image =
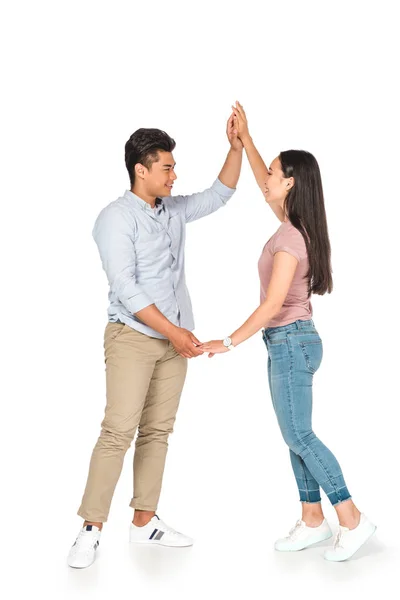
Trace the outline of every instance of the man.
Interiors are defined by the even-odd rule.
[[[168,546],[187,546],[193,543],[191,539],[167,526],[156,514],[161,487],[169,435],[172,431],[187,370],[187,359],[201,355],[200,342],[192,332],[194,325],[190,298],[185,284],[184,253],[186,223],[208,215],[225,205],[234,192],[240,174],[243,146],[237,137],[232,114],[227,123],[227,135],[231,146],[219,177],[208,190],[188,196],[170,196],[176,176],[173,154],[175,143],[165,132],[155,129],[138,129],[125,145],[125,158],[132,189],[102,210],[96,221],[93,233],[110,286],[108,317],[104,338],[107,400],[101,433],[92,454],[86,488],[78,513],[84,520],[83,526],[69,554],[68,563],[71,567],[82,568],[90,566],[94,561],[103,525],[107,520],[113,494],[121,472],[124,457],[138,428],[134,457],[134,495],[130,505],[135,510],[130,530],[130,542],[156,543]]]

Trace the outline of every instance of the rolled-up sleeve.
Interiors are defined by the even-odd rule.
[[[134,232],[121,211],[116,207],[111,206],[105,208],[98,216],[93,229],[93,236],[99,251],[103,268],[106,273],[110,287],[110,291],[114,293],[129,312],[133,314],[154,303],[154,302],[137,282],[135,274],[136,266],[136,255],[134,239]]]
[[[178,209],[184,211],[185,222],[191,222],[211,214],[225,205],[232,196],[236,190],[225,186],[218,178],[210,188],[200,192],[185,196],[176,196],[171,198]]]

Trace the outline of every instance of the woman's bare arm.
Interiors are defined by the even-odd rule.
[[[292,255],[284,251],[279,251],[274,255],[273,269],[265,300],[236,331],[233,332],[230,336],[232,343],[235,347],[248,339],[256,333],[263,327],[267,327],[270,320],[280,312],[293,280],[298,264],[298,260]],[[209,357],[213,356],[217,353],[223,353],[229,351],[223,344],[221,340],[213,340],[200,345],[198,349],[209,353]]]
[[[232,107],[234,114],[234,121],[238,137],[242,142],[248,159],[257,183],[265,197],[266,178],[268,173],[268,169],[256,147],[249,132],[247,118],[243,107],[237,102],[235,106]],[[282,223],[284,220],[284,212],[282,208],[274,204],[269,204],[274,213]]]

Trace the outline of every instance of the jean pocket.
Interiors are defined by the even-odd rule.
[[[305,361],[307,368],[310,373],[314,374],[318,369],[321,363],[323,355],[323,348],[321,339],[315,339],[317,340],[304,341],[300,342],[299,345],[302,351]]]

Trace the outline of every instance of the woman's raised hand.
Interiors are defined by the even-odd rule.
[[[248,127],[248,123],[246,115],[244,110],[241,104],[237,100],[234,107],[233,105],[232,107],[234,118],[234,124],[237,131],[237,135],[243,144],[251,138]]]

